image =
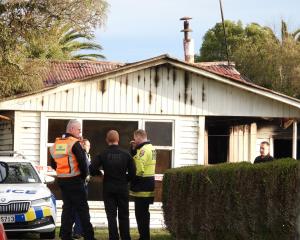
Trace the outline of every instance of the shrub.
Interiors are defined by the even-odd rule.
[[[290,159],[283,159],[261,164],[241,163],[230,163],[211,166],[198,166],[170,169],[165,173],[163,181],[163,210],[167,228],[176,239],[232,240],[236,239],[271,240],[281,240],[295,239],[297,218],[299,214],[300,169],[298,161]]]

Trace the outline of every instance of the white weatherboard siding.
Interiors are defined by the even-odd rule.
[[[12,122],[10,121],[6,121],[6,120],[4,121],[0,121],[0,151],[12,151],[13,149],[13,129]]]
[[[198,122],[198,118],[194,117],[188,118],[177,118],[175,125],[175,160],[174,167],[177,167],[191,165],[196,165],[198,162],[198,133],[199,129]]]
[[[40,164],[40,112],[35,112],[15,111],[15,121],[14,144],[14,150],[22,154],[29,160],[33,162],[33,164],[38,165]]]
[[[265,96],[212,79],[206,78],[198,74],[192,73],[181,69],[163,65],[118,75],[86,81],[67,84],[53,89],[32,95],[11,100],[4,101],[0,103],[0,109],[36,111],[73,112],[87,112],[148,114],[171,115],[218,116],[238,116],[261,117],[283,117],[287,118],[300,117],[300,112],[299,108],[293,106]]]

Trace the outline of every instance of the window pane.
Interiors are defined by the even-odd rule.
[[[92,159],[96,155],[102,152],[107,146],[105,139],[108,131],[113,129],[119,131],[120,140],[119,144],[123,149],[129,150],[131,144],[129,144],[133,137],[133,133],[138,127],[138,122],[124,121],[110,121],[88,120],[83,120],[83,134],[82,134],[84,138],[89,139],[91,146],[90,152]]]
[[[171,168],[172,156],[172,151],[170,150],[156,150],[157,157],[156,162],[156,166],[155,173],[157,174],[161,174],[165,173],[166,170]]]
[[[158,146],[172,146],[172,123],[170,122],[146,122],[145,125],[145,129],[147,133],[149,139],[153,145]]]
[[[172,151],[170,150],[156,150],[157,156],[156,162],[156,166],[155,173],[158,174],[164,174],[167,169],[171,168],[172,156]],[[160,181],[155,181],[155,201],[157,202],[161,202],[162,200],[162,182]]]
[[[60,136],[65,133],[67,124],[68,124],[69,120],[70,119],[49,119],[48,122],[48,143],[54,143],[56,138]]]

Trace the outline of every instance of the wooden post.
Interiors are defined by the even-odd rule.
[[[297,159],[297,120],[294,120],[293,123],[293,142],[292,153],[292,157],[295,159]]]
[[[205,163],[205,116],[199,116],[198,122],[198,162],[196,162],[200,165],[204,165]]]
[[[249,157],[250,155],[250,162],[253,162],[256,156],[256,148],[257,132],[257,125],[256,123],[252,123],[250,126],[250,149],[249,147],[250,152]]]

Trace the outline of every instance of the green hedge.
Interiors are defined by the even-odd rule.
[[[272,240],[295,240],[296,232],[296,224],[299,211],[300,174],[298,161],[290,159],[282,159],[267,163],[260,164],[240,163],[221,164],[212,166],[195,166],[170,169],[165,173],[163,181],[163,210],[167,228],[176,239],[231,240],[237,239],[246,240]]]

